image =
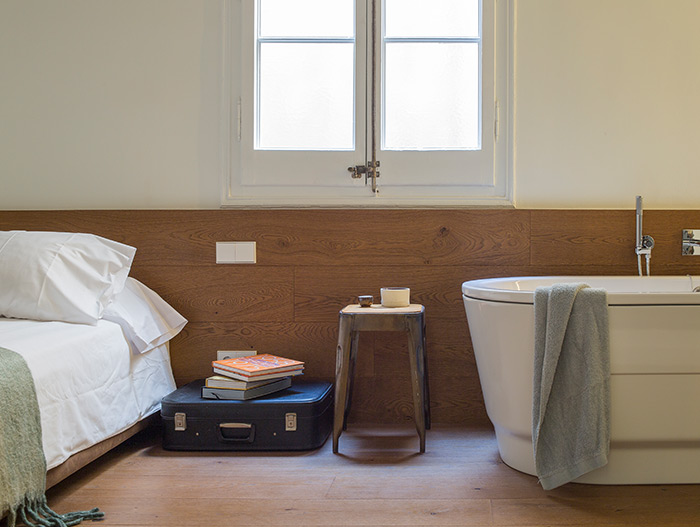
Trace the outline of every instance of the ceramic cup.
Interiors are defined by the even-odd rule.
[[[383,307],[408,307],[410,303],[410,289],[405,287],[387,287],[385,288],[381,288],[381,303]]]

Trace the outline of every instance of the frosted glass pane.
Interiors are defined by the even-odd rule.
[[[479,10],[480,0],[386,0],[385,21],[385,36],[390,37],[479,37]]]
[[[267,43],[261,45],[259,80],[259,116],[258,149],[342,150],[354,148],[354,47],[352,43]]]
[[[260,0],[260,36],[265,37],[350,37],[354,36],[355,9],[353,0]]]
[[[385,85],[384,90],[384,133],[383,148],[389,150],[453,149],[458,150],[476,149],[480,147],[479,50],[478,43],[395,43],[386,45]]]

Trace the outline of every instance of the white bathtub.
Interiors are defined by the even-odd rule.
[[[559,276],[505,278],[468,281],[462,285],[463,297],[488,416],[494,425],[500,454],[506,464],[525,473],[535,474],[531,429],[534,346],[534,317],[533,300],[535,288],[561,282],[581,282],[608,290],[611,358],[611,446],[608,464],[579,478],[576,482],[605,484],[700,483],[700,292],[692,292],[694,287],[700,286],[700,277],[626,277]]]

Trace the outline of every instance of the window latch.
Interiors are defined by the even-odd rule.
[[[350,172],[353,179],[358,179],[364,176],[367,183],[367,179],[372,178],[373,180],[379,177],[380,173],[377,169],[380,165],[379,160],[374,163],[370,162],[366,165],[359,165],[348,167],[348,171]]]
[[[368,166],[366,165],[355,165],[357,166],[352,166],[347,169],[351,173],[351,177],[354,179],[358,179],[368,172]]]

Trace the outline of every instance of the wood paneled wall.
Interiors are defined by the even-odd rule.
[[[0,211],[0,229],[53,230],[95,233],[137,247],[132,275],[154,289],[190,321],[171,346],[173,367],[178,385],[209,374],[217,349],[256,349],[306,361],[306,377],[334,379],[338,311],[361,294],[378,295],[381,286],[410,286],[412,301],[426,305],[428,351],[433,422],[454,424],[481,423],[487,421],[461,297],[461,282],[484,277],[551,274],[636,275],[634,211],[472,209],[468,210],[324,210]],[[411,419],[412,409],[405,338],[395,333],[368,333],[361,336],[351,420],[369,422],[398,422]],[[681,256],[681,229],[700,227],[700,211],[646,211],[643,231],[656,239],[651,262],[652,274],[700,274],[700,258]],[[257,265],[216,265],[215,241],[257,241]]]

